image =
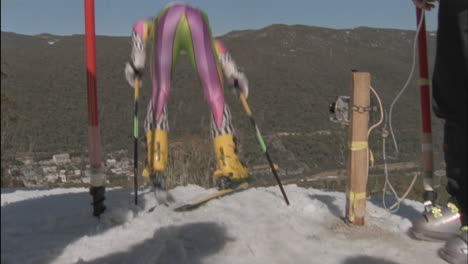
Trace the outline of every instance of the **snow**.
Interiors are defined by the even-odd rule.
[[[156,204],[154,194],[148,191],[141,192],[138,206],[133,205],[133,190],[116,188],[107,190],[106,211],[100,220],[91,216],[90,196],[85,188],[59,189],[1,189],[1,263],[201,263],[342,263],[346,264],[369,263],[410,263],[444,263],[437,255],[437,250],[443,246],[442,242],[428,242],[413,240],[405,233],[411,225],[411,220],[418,216],[423,207],[420,202],[405,200],[397,213],[390,213],[383,209],[378,199],[369,199],[367,204],[366,225],[361,227],[349,226],[342,221],[345,203],[344,193],[301,188],[295,185],[286,185],[285,190],[292,205],[286,206],[277,186],[254,188],[212,201],[196,210],[185,212],[174,212],[171,207],[159,206],[152,212],[146,212]],[[173,207],[215,191],[194,185],[189,185],[169,191],[175,199]]]

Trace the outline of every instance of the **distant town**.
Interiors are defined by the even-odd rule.
[[[23,183],[24,187],[60,187],[83,186],[89,186],[90,182],[90,176],[86,170],[90,168],[88,159],[80,157],[71,157],[69,153],[61,153],[50,156],[52,159],[37,161],[30,157],[26,156],[17,159],[17,164],[8,166],[4,173],[8,176]],[[106,176],[106,183],[110,185],[115,185],[124,186],[130,183],[133,178],[133,161],[127,157],[128,153],[124,150],[120,150],[108,154],[102,168]]]
[[[14,179],[16,183],[25,187],[85,187],[89,186],[91,178],[88,172],[90,167],[88,157],[84,156],[80,157],[72,157],[68,152],[51,155],[51,159],[42,160],[38,161],[29,156],[25,156],[17,157],[15,164],[9,163],[7,167],[3,172],[8,178]],[[102,171],[106,176],[106,186],[132,186],[133,182],[134,170],[133,160],[128,158],[128,151],[124,150],[119,150],[106,154],[105,162],[102,167]],[[251,166],[250,170],[250,174],[255,175],[266,174],[270,174],[270,168],[268,164]],[[304,168],[293,170],[287,172],[277,167],[279,176],[284,176],[287,174],[290,176],[303,174]]]

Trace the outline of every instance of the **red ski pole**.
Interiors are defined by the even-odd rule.
[[[417,24],[421,23],[417,38],[419,63],[419,79],[420,101],[421,125],[421,166],[423,178],[423,184],[425,192],[424,197],[424,201],[431,201],[434,205],[437,194],[434,190],[433,167],[433,146],[432,141],[431,118],[430,83],[428,71],[427,55],[426,32],[424,13],[424,9],[416,8]]]
[[[94,0],[84,0],[85,22],[85,41],[86,75],[87,92],[88,114],[88,147],[90,163],[90,168],[89,172],[91,179],[90,193],[93,197],[93,215],[98,216],[105,210],[104,202],[105,198],[104,195],[105,191],[104,184],[104,176],[101,170],[101,143],[98,122],[98,111],[97,100],[96,77],[95,27],[94,18]]]

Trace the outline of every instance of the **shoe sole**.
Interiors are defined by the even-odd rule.
[[[446,261],[452,264],[463,264],[467,263],[467,259],[465,258],[459,258],[452,256],[454,255],[448,254],[451,252],[448,252],[442,248],[438,251],[440,257]]]
[[[449,238],[436,238],[427,236],[422,233],[418,232],[417,232],[412,228],[411,227],[408,231],[408,235],[414,239],[423,241],[436,242],[446,241]]]
[[[216,184],[218,190],[233,189],[246,182],[248,182],[249,177],[236,179],[231,178],[232,175],[229,176],[223,176],[218,178]]]

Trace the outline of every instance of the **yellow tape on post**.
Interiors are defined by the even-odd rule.
[[[356,192],[349,191],[348,194],[348,199],[351,205],[352,205],[352,209],[348,217],[351,222],[354,222],[355,217],[354,214],[354,210],[356,209],[357,205],[356,201],[366,199],[366,193],[364,192],[354,193]]]
[[[426,78],[422,78],[420,79],[419,80],[419,85],[421,86],[425,85],[429,85],[430,83],[428,79]]]
[[[374,167],[375,160],[374,157],[373,153],[369,147],[369,154],[370,166],[371,168]]]
[[[366,199],[366,192],[361,192],[357,193],[350,191],[348,193],[348,197],[349,201],[353,202],[356,201],[364,199]]]
[[[356,151],[366,149],[368,148],[368,142],[366,141],[354,141],[349,144],[350,151]],[[369,159],[371,164],[370,167],[373,167],[374,165],[374,157],[373,153],[369,148]]]
[[[348,146],[351,151],[354,151],[366,149],[368,148],[368,142],[366,141],[352,141]]]

